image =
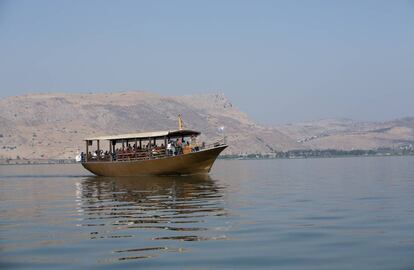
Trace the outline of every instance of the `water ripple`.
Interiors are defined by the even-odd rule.
[[[130,260],[149,259],[160,256],[163,252],[184,252],[185,248],[179,245],[184,242],[224,240],[229,238],[224,235],[215,235],[219,230],[207,223],[206,217],[210,221],[215,217],[227,216],[227,212],[223,205],[223,187],[219,186],[208,176],[193,176],[189,177],[175,177],[115,178],[93,177],[86,178],[78,187],[78,226],[88,228],[97,228],[91,232],[89,239],[102,241],[119,239],[119,244],[123,246],[133,245],[133,239],[140,239],[148,245],[152,242],[169,241],[175,242],[178,246],[147,246],[132,248],[114,249],[112,254],[135,253],[128,256],[116,257],[118,261]],[[191,232],[191,235],[165,235],[166,232],[187,233]],[[221,228],[225,224],[216,224]]]

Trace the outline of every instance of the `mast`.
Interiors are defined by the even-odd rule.
[[[184,124],[180,113],[178,116],[178,124],[179,130],[183,130],[184,126]]]

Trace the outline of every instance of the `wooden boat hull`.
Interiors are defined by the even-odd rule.
[[[103,176],[126,176],[149,175],[178,175],[195,174],[208,173],[217,157],[228,145],[221,145],[216,147],[182,155],[156,159],[132,161],[96,162],[98,161],[86,162],[82,163],[83,167],[96,175]]]

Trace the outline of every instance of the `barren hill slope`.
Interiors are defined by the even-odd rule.
[[[277,129],[282,131],[285,135],[290,137],[299,143],[303,149],[333,149],[342,150],[363,149],[392,148],[397,148],[401,146],[414,145],[414,118],[404,118],[385,122],[357,122],[347,119],[328,119],[310,122],[287,125],[283,125],[277,126]]]
[[[298,149],[338,149],[342,150],[361,149],[374,149],[384,147],[398,147],[406,145],[414,145],[414,118],[406,118],[385,122],[357,122],[346,119],[328,119],[310,122],[276,126],[269,129],[258,124],[232,105],[224,95],[212,94],[177,97],[162,96],[146,92],[119,92],[112,93],[86,94],[88,93],[70,94],[57,93],[47,94],[33,94],[4,98],[0,100],[0,159],[20,157],[30,159],[44,158],[49,159],[60,159],[73,158],[78,150],[82,151],[84,146],[83,139],[87,136],[145,131],[177,129],[177,114],[182,114],[186,128],[198,130],[203,133],[202,139],[208,143],[222,138],[218,128],[224,125],[230,147],[223,154],[258,153],[267,153],[275,151]]]
[[[113,134],[143,131],[177,129],[177,115],[182,114],[186,127],[201,131],[206,142],[217,140],[222,136],[218,130],[219,126],[224,126],[226,135],[230,146],[225,153],[229,154],[265,152],[295,148],[299,146],[295,141],[277,130],[265,128],[257,124],[237,109],[222,95],[215,94],[180,97],[167,97],[145,92],[120,92],[116,93],[82,94],[64,94],[60,93],[44,94],[32,94],[5,98],[0,100],[0,158],[41,158],[56,159],[73,158],[79,150],[83,150],[84,145],[82,140],[87,136],[103,134]]]

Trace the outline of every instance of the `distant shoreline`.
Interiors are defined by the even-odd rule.
[[[382,149],[370,150],[337,150],[333,149],[319,150],[292,150],[284,152],[262,153],[253,154],[227,155],[222,155],[218,157],[221,159],[292,159],[315,158],[326,158],[349,157],[362,157],[385,156],[410,156],[414,155],[414,149],[410,148],[401,148],[397,149],[383,148]]]
[[[352,150],[348,151],[338,150],[295,150],[284,152],[279,152],[262,154],[262,153],[257,154],[235,155],[220,155],[217,159],[224,160],[259,160],[282,159],[304,159],[327,158],[356,157],[377,157],[414,156],[414,150],[399,151],[382,149],[383,150]],[[74,159],[0,159],[0,165],[39,165],[62,164],[78,164]]]
[[[236,157],[220,156],[217,158],[220,160],[283,160],[290,159],[288,160],[299,159],[323,159],[346,158],[361,157],[365,158],[365,157],[369,158],[370,157],[403,157],[414,156],[414,154],[403,154],[405,155],[397,154],[391,154],[389,155],[347,155],[325,156],[310,156],[306,157],[306,156],[284,157],[275,157],[277,158],[269,157],[254,157],[252,158],[248,157],[234,158]]]
[[[53,159],[0,159],[0,165],[41,165],[60,164],[76,164],[77,162],[73,159],[57,159],[59,160]]]

